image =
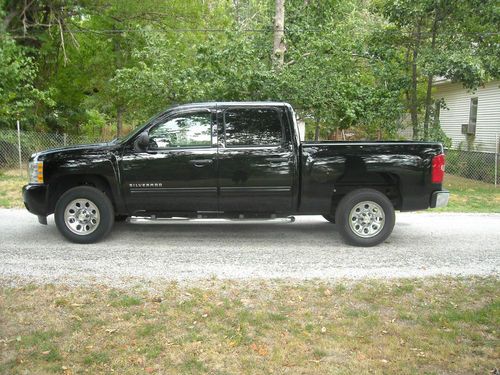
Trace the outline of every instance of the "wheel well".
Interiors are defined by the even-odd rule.
[[[368,173],[358,180],[351,178],[342,180],[335,186],[335,190],[332,196],[331,203],[331,213],[335,213],[336,208],[343,197],[347,194],[355,190],[365,188],[370,188],[378,191],[387,196],[396,210],[400,209],[402,201],[401,196],[399,178],[397,175],[388,173]]]
[[[115,204],[110,185],[106,179],[98,175],[83,174],[81,175],[67,175],[59,177],[53,181],[50,182],[49,187],[49,192],[48,205],[50,213],[54,212],[55,206],[58,200],[63,193],[72,188],[78,186],[91,186],[96,188],[105,193],[110,199],[114,207]]]

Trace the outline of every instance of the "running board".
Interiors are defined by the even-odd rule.
[[[292,223],[295,221],[295,217],[291,216],[280,218],[264,218],[260,219],[252,218],[244,219],[246,218],[190,218],[182,217],[162,218],[158,218],[154,216],[145,217],[133,216],[127,219],[127,222],[134,224],[166,224],[191,223],[260,223],[267,222]]]

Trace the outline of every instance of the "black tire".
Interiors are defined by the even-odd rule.
[[[363,247],[369,247],[377,245],[386,240],[392,232],[395,224],[395,213],[394,208],[390,200],[385,195],[378,191],[371,189],[358,189],[346,195],[339,203],[336,210],[336,222],[340,233],[345,241],[351,245]],[[353,215],[360,219],[361,215],[370,216],[366,218],[367,222],[361,222],[354,220]],[[373,221],[369,221],[372,214],[381,217],[383,214],[383,219]],[[373,204],[361,204],[364,202],[370,202]],[[358,209],[362,209],[360,213],[357,212]],[[367,233],[373,229],[373,233]],[[381,208],[382,213],[379,213]]]
[[[67,191],[60,197],[56,204],[54,213],[56,226],[62,235],[72,242],[84,244],[93,243],[98,241],[103,238],[109,233],[113,226],[115,217],[112,203],[105,193],[93,187],[87,186],[78,186]],[[95,224],[91,224],[91,232],[78,234],[74,232],[77,228],[70,229],[70,226],[78,225],[78,219],[75,223],[76,212],[75,217],[71,217],[66,221],[65,216],[65,212],[68,207],[68,212],[72,210],[70,204],[76,201],[78,205],[80,200],[91,203],[97,210],[98,218]],[[73,224],[69,221],[73,220]]]
[[[324,215],[321,215],[325,218],[324,219],[333,224],[335,224],[335,216],[332,214],[328,214]]]

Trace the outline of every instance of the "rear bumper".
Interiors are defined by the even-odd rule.
[[[449,199],[450,194],[449,191],[437,191],[433,193],[432,193],[430,205],[431,208],[436,208],[443,207],[447,206]]]
[[[24,186],[22,190],[23,198],[25,206],[29,212],[39,216],[44,216],[44,217],[48,215],[48,185],[33,185],[29,184]]]

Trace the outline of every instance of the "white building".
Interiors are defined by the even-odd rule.
[[[500,80],[492,81],[479,88],[474,92],[470,92],[464,88],[461,83],[452,83],[448,80],[440,79],[434,82],[436,99],[444,99],[447,108],[441,108],[439,112],[439,118],[441,126],[446,135],[452,139],[452,147],[455,148],[461,147],[467,149],[469,143],[476,151],[491,152],[500,151],[496,150],[497,144],[497,138],[500,137]]]

